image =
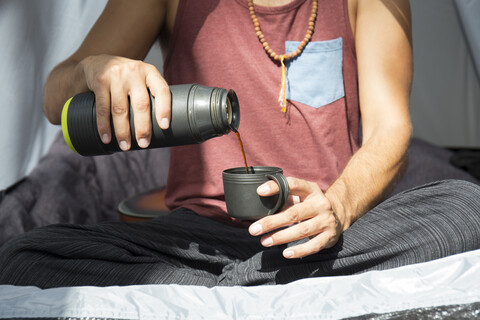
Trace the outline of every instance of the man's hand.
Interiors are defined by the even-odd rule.
[[[348,226],[345,217],[339,217],[334,211],[330,202],[316,183],[300,179],[288,177],[290,191],[289,202],[285,207],[284,210],[276,214],[262,218],[251,225],[249,229],[250,234],[255,235],[267,234],[261,238],[262,245],[268,247],[287,243],[306,238],[311,238],[308,242],[285,249],[283,253],[285,258],[301,258],[318,252],[325,248],[329,248],[335,245],[343,232]],[[271,181],[262,185],[257,189],[257,193],[261,196],[270,196],[279,192],[278,186],[275,182]],[[284,227],[288,227],[278,231],[275,230]]]
[[[137,142],[140,147],[145,148],[150,144],[151,136],[151,109],[148,89],[155,98],[156,120],[162,129],[168,129],[170,120],[170,103],[171,99],[168,85],[155,66],[140,61],[121,57],[106,55],[88,56],[78,64],[85,76],[87,87],[95,93],[96,101],[97,125],[98,131],[103,143],[109,143],[111,139],[110,116],[112,116],[115,133],[120,148],[125,151],[131,148],[129,113],[129,98],[132,106]]]
[[[91,89],[96,95],[97,127],[102,143],[109,143],[114,133],[122,150],[128,150],[131,146],[128,100],[131,101],[137,144],[144,149],[151,143],[151,120],[157,122],[162,129],[168,128],[170,116],[170,93],[168,85],[156,68],[152,65],[142,62],[152,46],[159,38],[159,34],[165,32],[166,39],[172,33],[176,13],[177,1],[141,0],[143,1],[113,0],[107,3],[104,10],[78,49],[67,59],[55,67],[50,74],[45,84],[43,108],[48,120],[54,124],[60,124],[62,109],[68,98]],[[156,120],[152,119],[148,89],[155,98]],[[114,129],[110,127],[112,116]]]

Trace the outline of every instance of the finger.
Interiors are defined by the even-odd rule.
[[[336,244],[339,238],[335,236],[330,232],[325,231],[319,234],[308,241],[304,243],[287,248],[283,252],[283,256],[288,259],[299,258],[305,257],[309,255],[317,253],[326,248],[330,248]]]
[[[293,177],[288,177],[287,180],[289,184],[289,193],[291,194],[300,196],[302,198],[314,193],[321,192],[321,190],[317,183]]]
[[[135,129],[135,134],[138,145],[142,148],[146,148],[150,145],[152,127],[151,126],[150,99],[148,92],[142,82],[135,82],[134,87],[130,91],[130,100],[133,112],[134,121]]]
[[[257,190],[257,194],[261,196],[269,196],[274,195],[279,193],[279,187],[277,183],[275,181],[271,180],[267,182],[266,182],[258,187]]]
[[[108,89],[100,88],[95,91],[96,112],[97,128],[98,132],[101,139],[104,144],[107,144],[111,142],[111,130],[110,123],[111,119],[110,104],[111,106],[110,97],[110,93]]]
[[[164,130],[168,129],[170,125],[171,113],[171,96],[170,89],[167,83],[156,68],[153,66],[151,66],[146,76],[146,83],[151,93],[154,98],[155,110],[155,115],[157,124]]]
[[[303,202],[289,208],[279,213],[265,217],[257,221],[250,226],[249,229],[250,234],[255,236],[276,230],[283,227],[292,225],[307,219],[314,217],[317,213],[311,202]]]
[[[121,150],[126,151],[130,149],[130,136],[129,113],[129,107],[128,103],[127,92],[120,86],[116,85],[112,85],[111,90],[111,109],[114,129],[115,133],[119,146]]]
[[[286,177],[289,185],[289,193],[303,197],[305,197],[312,193],[316,192],[321,191],[319,187],[316,183],[297,178],[291,177]],[[279,187],[276,182],[272,180],[260,185],[257,189],[257,193],[261,196],[270,196],[279,193]]]
[[[297,224],[292,225],[289,227],[273,233],[269,235],[263,237],[261,240],[262,245],[267,246],[271,246],[283,244],[298,240],[304,239],[309,237],[314,236],[324,231],[328,226],[322,223],[322,220],[313,218]]]

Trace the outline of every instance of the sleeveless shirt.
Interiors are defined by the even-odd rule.
[[[169,50],[164,65],[164,76],[169,84],[195,83],[234,90],[238,96],[240,108],[240,123],[239,127],[249,166],[275,166],[283,168],[285,176],[291,176],[315,182],[325,191],[336,179],[359,146],[359,112],[356,57],[353,38],[348,15],[348,0],[319,0],[315,28],[311,41],[297,58],[287,63],[288,88],[287,92],[288,104],[287,112],[283,114],[277,100],[280,88],[281,66],[270,58],[257,38],[249,13],[246,0],[180,0]],[[172,147],[169,173],[166,190],[166,205],[172,210],[181,207],[190,209],[201,215],[235,225],[246,225],[227,216],[223,192],[222,171],[227,168],[244,166],[243,159],[237,137],[232,133],[195,145]],[[254,6],[263,33],[271,48],[279,54],[294,51],[305,35],[311,11],[311,0],[293,0],[290,4],[274,7]]]

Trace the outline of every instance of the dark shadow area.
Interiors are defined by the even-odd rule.
[[[392,0],[382,0],[382,2],[385,6],[392,14],[400,26],[403,30],[408,40],[411,47],[413,46],[412,42],[411,19],[411,13],[410,6],[407,1],[407,5],[403,7],[399,5],[398,1]]]

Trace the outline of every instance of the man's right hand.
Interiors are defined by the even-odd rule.
[[[111,142],[112,130],[109,122],[112,116],[115,135],[121,149],[125,151],[130,149],[131,145],[129,114],[129,98],[132,107],[137,143],[142,148],[149,147],[151,136],[151,120],[156,121],[161,128],[165,129],[169,128],[171,109],[170,111],[171,100],[170,91],[168,85],[155,66],[137,60],[101,54],[103,55],[89,56],[81,61],[78,66],[84,74],[86,82],[88,88],[95,93],[96,101],[97,128],[103,143]],[[151,119],[151,110],[149,94],[147,88],[155,99],[155,109],[156,119]]]

